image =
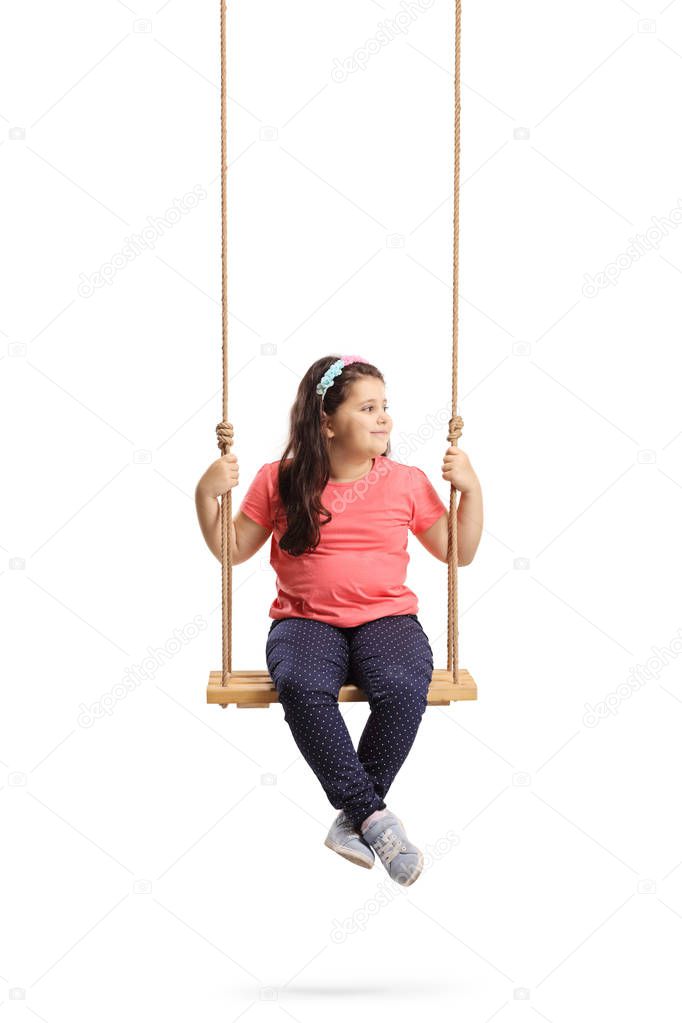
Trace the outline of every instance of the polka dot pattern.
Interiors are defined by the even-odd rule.
[[[373,811],[385,808],[384,797],[410,751],[427,704],[427,696],[433,670],[433,656],[430,644],[416,614],[385,616],[348,629],[310,618],[282,618],[272,622],[266,644],[266,662],[295,742],[321,784],[333,808],[343,809],[357,827]],[[370,712],[356,752],[338,703],[339,688],[351,679],[366,691]]]

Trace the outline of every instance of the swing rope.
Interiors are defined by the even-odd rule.
[[[454,414],[457,407],[459,312],[459,239],[460,217],[459,204],[460,182],[461,116],[461,0],[455,0],[455,64],[454,87],[454,169],[453,254],[453,308],[452,331],[452,383],[451,406],[453,416],[449,422],[448,443],[455,446],[464,429],[462,417]],[[455,486],[450,486],[448,558],[448,611],[447,670],[453,672],[454,682],[458,681],[459,662],[458,657],[458,598],[457,575],[458,556],[456,498]]]
[[[221,70],[221,177],[222,267],[222,356],[223,378],[222,421],[217,425],[218,445],[223,456],[232,447],[234,434],[232,425],[228,420],[228,282],[227,249],[227,81],[226,54],[226,0],[220,0]],[[221,498],[221,553],[222,575],[222,685],[226,686],[232,670],[232,553],[231,549],[232,515],[232,491],[228,490]]]
[[[219,449],[224,456],[234,443],[234,429],[228,418],[228,279],[227,256],[227,98],[226,35],[226,0],[220,0],[221,104],[221,161],[222,285],[222,357],[223,379],[222,420],[216,427]],[[448,425],[448,443],[455,446],[463,431],[463,419],[454,413],[457,406],[458,363],[459,233],[460,214],[459,209],[461,128],[461,0],[455,0],[454,147],[453,277],[452,364],[452,381],[451,406],[453,413]],[[222,686],[227,686],[232,670],[232,491],[228,490],[221,498],[222,638]],[[458,555],[456,490],[451,485],[448,521],[448,595],[447,670],[453,673],[454,681],[458,682],[458,602],[457,569]]]

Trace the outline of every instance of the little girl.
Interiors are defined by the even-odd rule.
[[[383,799],[412,746],[425,709],[433,668],[433,650],[417,616],[417,597],[406,585],[408,527],[435,558],[447,563],[449,511],[423,471],[389,458],[392,420],[388,413],[383,374],[360,356],[326,356],[313,363],[302,378],[290,416],[290,436],[281,459],[260,466],[232,523],[232,563],[237,566],[252,557],[272,534],[270,561],[276,572],[277,596],[270,608],[271,623],[266,645],[266,662],[294,740],[338,813],[324,844],[356,864],[372,868],[376,852],[393,880],[408,886],[421,874],[423,853],[408,840],[403,823],[387,806]],[[442,476],[461,493],[457,509],[459,565],[470,565],[480,541],[483,516],[481,486],[466,454],[452,445],[444,455]],[[205,542],[220,561],[220,513],[217,497],[239,484],[237,455],[230,453],[213,462],[195,488],[197,511]],[[356,751],[339,708],[339,690],[350,678],[367,692],[370,713]]]

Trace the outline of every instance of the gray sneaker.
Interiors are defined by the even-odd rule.
[[[423,865],[423,854],[407,837],[402,821],[395,814],[389,812],[371,823],[362,833],[363,841],[371,846],[381,860],[391,878],[398,883],[405,886],[411,885],[420,875]]]
[[[363,867],[372,868],[374,864],[374,853],[372,849],[363,839],[360,832],[346,816],[342,809],[335,819],[324,842],[326,846],[352,862]]]

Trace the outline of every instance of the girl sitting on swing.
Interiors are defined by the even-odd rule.
[[[239,565],[254,555],[272,533],[270,562],[277,574],[277,595],[270,608],[271,623],[266,645],[266,663],[295,742],[316,776],[332,806],[339,810],[324,844],[355,864],[372,868],[376,852],[393,881],[409,886],[422,873],[423,853],[408,839],[403,823],[383,800],[412,746],[424,712],[433,671],[433,650],[417,616],[417,597],[406,585],[408,527],[434,558],[448,563],[448,510],[424,472],[389,458],[392,420],[387,410],[384,379],[379,369],[359,356],[326,356],[313,363],[302,378],[290,416],[290,436],[281,459],[260,466],[232,523],[232,565]],[[444,456],[441,476],[461,493],[457,509],[458,565],[471,564],[484,527],[481,486],[465,452],[451,445]],[[219,497],[239,483],[238,457],[229,452],[212,463],[196,485],[196,507],[204,539],[215,556],[221,560]],[[350,677],[367,692],[370,713],[356,751],[338,704],[339,689]]]

